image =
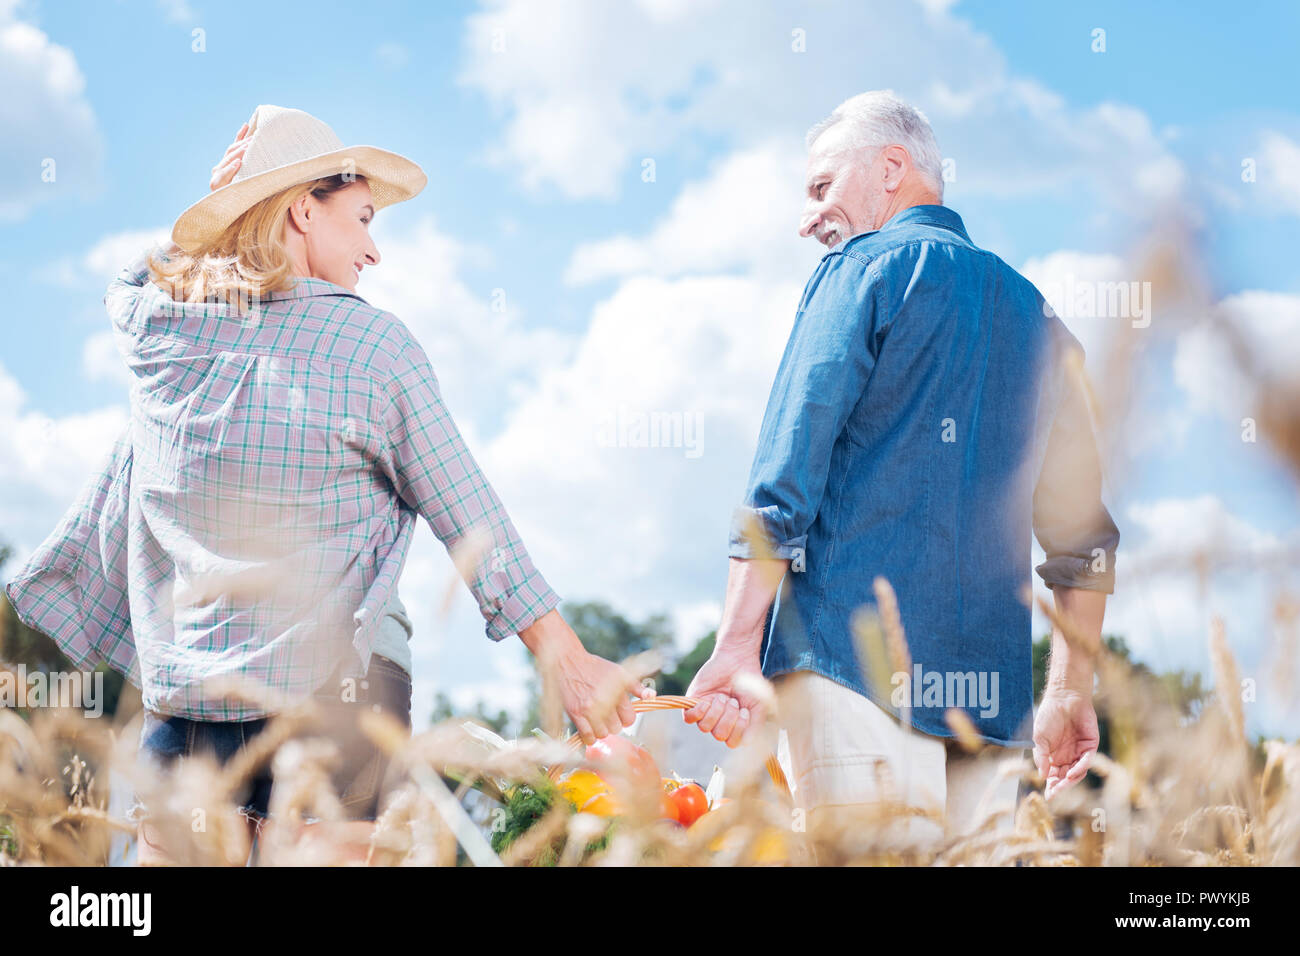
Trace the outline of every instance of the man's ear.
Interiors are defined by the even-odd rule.
[[[881,149],[880,156],[883,168],[883,179],[882,184],[886,191],[891,192],[897,190],[912,168],[910,156],[905,148],[897,144],[887,146]]]

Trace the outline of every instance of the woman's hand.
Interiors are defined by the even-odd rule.
[[[611,735],[632,724],[635,718],[630,696],[644,699],[655,696],[653,690],[640,684],[637,678],[618,664],[589,653],[558,611],[552,610],[520,633],[520,637],[537,659],[544,686],[553,685],[584,743],[589,745],[599,738]]]
[[[212,176],[210,182],[210,190],[214,191],[231,182],[234,176],[242,164],[243,155],[251,138],[249,123],[245,122],[238,132],[235,140],[227,149],[222,159],[212,170]]]

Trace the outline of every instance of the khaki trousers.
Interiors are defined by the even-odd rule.
[[[786,732],[793,772],[796,804],[807,812],[808,829],[830,824],[866,845],[936,850],[942,841],[971,834],[992,817],[990,831],[1003,832],[1014,829],[1014,813],[1025,749],[988,746],[974,755],[966,752],[953,740],[903,728],[899,721],[868,698],[825,677],[803,670],[775,678],[782,725]],[[867,822],[871,806],[891,801],[933,813],[934,820],[919,816],[899,817],[878,828]]]

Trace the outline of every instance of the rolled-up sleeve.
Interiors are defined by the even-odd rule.
[[[453,556],[486,621],[486,635],[497,642],[524,629],[558,605],[560,600],[534,565],[507,512],[471,454],[442,399],[434,370],[419,342],[401,327],[402,344],[386,384],[387,413],[383,416],[387,439],[381,465],[400,497],[425,518],[437,537]]]
[[[732,514],[728,555],[738,558],[774,557],[792,560],[792,570],[802,570],[803,549],[825,492],[832,450],[863,393],[875,363],[879,328],[876,290],[880,275],[879,263],[841,254],[824,257],[807,287],[768,400],[744,501]]]
[[[1076,341],[1066,348],[1061,370],[1061,399],[1051,430],[1033,498],[1033,528],[1047,559],[1034,569],[1050,589],[1057,586],[1100,591],[1109,594],[1114,592],[1116,555],[1120,534],[1102,500],[1102,480],[1100,463],[1082,377],[1083,353]]]

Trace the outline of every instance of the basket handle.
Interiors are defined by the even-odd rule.
[[[687,710],[696,706],[700,701],[696,698],[673,695],[662,695],[647,699],[638,699],[632,702],[632,709],[638,713],[665,710]],[[765,762],[765,767],[771,780],[781,794],[788,799],[793,799],[786,776],[775,754],[769,754]],[[581,737],[574,733],[566,742],[570,748],[576,750],[581,747]]]

